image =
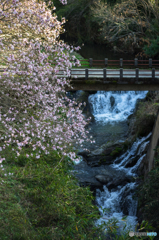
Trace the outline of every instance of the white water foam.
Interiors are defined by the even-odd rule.
[[[107,92],[103,91],[99,91],[95,94],[91,94],[88,99],[92,110],[92,114],[94,115],[96,121],[100,121],[102,123],[110,122],[112,123],[115,121],[124,121],[129,115],[133,113],[137,100],[145,98],[146,95],[148,91],[119,91],[121,92],[113,91],[109,91]]]

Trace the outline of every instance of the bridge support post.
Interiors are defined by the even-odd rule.
[[[152,68],[152,60],[153,59],[149,58],[149,68]]]
[[[135,67],[139,66],[138,65],[138,58],[136,58],[134,59]]]
[[[107,67],[108,63],[108,58],[105,58],[104,62],[105,60],[105,67]]]
[[[136,81],[138,81],[139,75],[139,68],[136,68]]]
[[[104,84],[106,81],[106,77],[107,71],[106,73],[106,68],[103,69],[103,74]]]
[[[123,68],[120,68],[120,82],[122,80],[123,76]]]
[[[89,79],[88,78],[88,69],[89,68],[85,69],[85,80]]]
[[[152,81],[156,80],[155,79],[155,68],[152,68]]]
[[[89,58],[89,63],[91,68],[93,64],[93,58]]]
[[[123,58],[120,58],[120,68],[124,67],[123,66]]]

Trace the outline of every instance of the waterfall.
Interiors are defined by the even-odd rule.
[[[110,219],[116,218],[118,221],[119,231],[123,230],[124,224],[125,223],[121,220],[126,214],[127,218],[125,222],[128,226],[124,229],[127,230],[130,226],[131,230],[135,231],[135,227],[137,223],[136,210],[137,212],[137,200],[132,199],[133,193],[136,187],[136,183],[134,182],[130,182],[132,183],[128,183],[124,186],[120,186],[120,185],[116,188],[109,191],[107,187],[105,186],[103,187],[104,191],[103,192],[98,189],[97,188],[96,195],[96,199],[97,205],[101,214],[101,218],[96,222],[97,225],[102,223],[105,222],[107,223]],[[145,148],[149,142],[151,134],[151,133],[147,135],[147,136],[137,140],[128,151],[114,161],[114,163],[110,165],[118,170],[122,170],[121,169],[127,173],[127,175],[134,177],[138,177],[136,172],[139,165],[143,158],[146,154],[144,152]],[[135,155],[137,158],[137,162],[131,167],[126,167],[126,163],[130,163],[134,157]],[[109,212],[104,213],[102,209],[109,209]]]
[[[129,115],[133,113],[136,103],[138,99],[143,99],[148,91],[109,91],[107,92],[103,91],[99,91],[95,94],[93,94],[89,96],[89,103],[91,107],[92,113],[94,116],[96,121],[98,121],[102,123],[118,121],[122,121],[126,119]]]
[[[101,216],[101,218],[96,221],[96,225],[102,224],[104,222],[106,223],[115,217],[118,221],[117,225],[119,226],[118,233],[122,230],[126,222],[127,226],[125,230],[130,227],[130,229],[134,231],[137,223],[136,210],[137,212],[137,200],[133,200],[133,194],[135,190],[136,186],[136,182],[132,182],[125,184],[125,186],[119,186],[114,189],[109,190],[105,184],[103,187],[104,191],[96,190],[96,203],[99,209]],[[95,121],[104,126],[108,124],[115,124],[118,122],[126,120],[128,116],[133,113],[138,99],[142,99],[145,98],[147,91],[143,92],[139,91],[137,92],[133,91],[125,92],[108,92],[100,91],[95,94],[91,94],[89,97],[89,101],[91,108],[92,114],[94,115]],[[114,168],[125,171],[126,174],[133,177],[137,177],[137,170],[139,165],[145,156],[146,155],[144,151],[146,147],[149,143],[151,132],[148,136],[138,139],[133,143],[132,147],[128,150],[121,156],[115,159],[114,163],[110,165]],[[125,216],[127,216],[125,222],[121,219]],[[103,211],[104,208],[107,211]]]

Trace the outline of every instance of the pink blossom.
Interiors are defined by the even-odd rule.
[[[70,152],[69,146],[73,146],[76,143],[80,144],[87,139],[87,131],[85,131],[85,127],[88,121],[84,117],[80,109],[81,105],[77,105],[75,100],[71,100],[64,96],[65,92],[65,86],[70,86],[70,80],[67,78],[57,78],[56,74],[62,69],[69,77],[72,65],[71,60],[76,58],[71,58],[70,54],[75,48],[57,40],[64,22],[64,18],[61,23],[51,14],[51,10],[47,9],[45,3],[38,3],[35,0],[25,1],[22,5],[18,0],[14,1],[11,8],[7,13],[2,11],[4,17],[12,19],[9,30],[16,32],[19,39],[13,39],[9,49],[13,51],[12,55],[6,56],[7,66],[5,79],[1,81],[0,92],[2,96],[9,97],[10,93],[14,93],[12,99],[13,104],[9,110],[5,111],[6,115],[0,115],[6,134],[4,147],[9,143],[17,143],[18,149],[17,156],[20,156],[20,151],[25,144],[29,144],[33,151],[38,148],[45,151],[47,155],[52,148],[65,156],[69,156],[73,160],[77,159],[75,152]],[[37,38],[22,38],[22,32],[28,33],[29,27],[37,36]],[[4,50],[8,43],[6,39],[1,45]],[[22,46],[15,55],[14,50],[18,46]],[[44,143],[49,137],[50,143],[45,146]],[[40,52],[42,44],[45,51],[45,53]],[[47,41],[40,42],[44,35]],[[49,55],[53,55],[53,60],[48,60]],[[61,4],[66,4],[66,0],[60,0]],[[55,67],[50,66],[54,61]],[[40,154],[35,157],[40,159]],[[64,54],[64,49],[68,51]],[[16,30],[17,27],[20,35]],[[79,64],[79,60],[75,61]],[[17,79],[16,75],[20,76]],[[0,139],[2,139],[1,134]]]

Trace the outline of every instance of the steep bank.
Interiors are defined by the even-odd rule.
[[[145,163],[146,165],[145,159],[142,160],[138,168],[138,172],[139,178],[136,180],[139,184],[136,191],[135,195],[136,195],[138,199],[137,218],[138,216],[139,228],[143,220],[147,221],[154,227],[154,231],[159,234],[159,210],[158,212],[159,206],[159,160],[158,162],[159,156],[159,142],[155,150],[154,163],[154,167],[148,174],[147,178],[144,181],[145,169]],[[157,114],[159,105],[159,91],[150,91],[144,100],[140,100],[136,106],[136,110],[134,114],[133,114],[128,118],[129,130],[128,138],[127,140],[129,146],[135,141],[137,137],[142,137],[146,136],[150,132],[151,132],[154,126],[155,122],[157,118]],[[159,132],[159,128],[154,130]],[[157,237],[154,239],[159,239]],[[148,230],[151,231],[153,230]]]
[[[145,169],[144,164],[146,164],[144,160],[141,163],[139,167],[139,176],[138,180],[139,184],[136,191],[135,195],[136,195],[138,199],[137,218],[138,216],[139,227],[141,226],[141,222],[144,220],[149,222],[157,233],[159,234],[159,161],[158,163],[159,155],[159,143],[155,149],[154,163],[154,167],[148,174],[144,181]],[[155,91],[147,93],[146,101],[141,102],[138,106],[135,115],[131,117],[130,124],[130,134],[132,139],[134,139],[138,136],[142,136],[147,134],[154,126],[155,122],[157,118],[158,105],[159,101],[159,92]],[[156,127],[155,131],[159,131]],[[155,237],[155,239],[159,239],[159,237]],[[148,231],[153,231],[152,229]]]

